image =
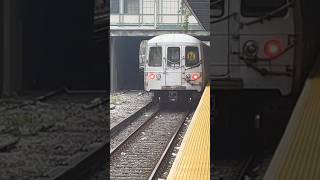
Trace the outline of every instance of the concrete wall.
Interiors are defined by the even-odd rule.
[[[24,29],[23,33],[24,39],[23,43],[24,65],[24,89],[51,89],[63,86],[73,87],[77,89],[90,89],[91,76],[93,71],[93,65],[97,63],[92,54],[93,23],[94,1],[89,0],[79,1],[75,0],[61,1],[38,0],[23,1],[23,15]],[[104,84],[105,82],[100,83]]]
[[[0,94],[6,96],[14,94],[16,92],[27,90],[49,90],[64,86],[76,89],[105,89],[107,84],[106,80],[108,51],[107,50],[107,39],[103,42],[93,42],[94,35],[93,32],[94,1],[90,0],[79,1],[77,0],[59,1],[43,0],[0,0],[0,58]]]
[[[2,26],[0,42],[2,44],[1,49],[1,69],[0,73],[1,77],[1,95],[8,96],[20,90],[21,89],[22,71],[22,30],[21,7],[21,0],[1,0],[0,5],[1,3],[1,10],[2,16],[1,14],[2,19],[1,20]]]
[[[108,81],[106,83],[108,43],[107,40],[97,42],[93,41],[94,37],[93,31],[94,1],[90,0],[79,1],[77,0],[58,0],[54,1],[48,0],[0,0],[0,94],[6,96],[12,95],[16,92],[32,90],[49,90],[64,86],[75,89],[105,89]]]
[[[0,72],[1,72],[3,68],[3,64],[2,61],[3,63],[4,52],[3,54],[4,46],[3,40],[4,38],[3,34],[4,22],[3,24],[4,20],[4,13],[3,8],[4,10],[4,5],[3,0],[0,0]],[[3,78],[2,74],[1,76],[0,74],[0,95],[2,94]]]
[[[125,36],[121,37],[117,36],[118,37],[110,37],[110,59],[111,65],[110,63],[111,77],[111,91],[123,89],[143,89],[143,78],[142,73],[139,73],[139,50],[140,42],[145,39],[149,39],[151,37],[131,37]]]

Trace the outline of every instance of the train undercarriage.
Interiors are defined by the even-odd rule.
[[[153,91],[154,93],[153,101],[155,102],[159,102],[160,104],[173,103],[191,103],[198,102],[201,96],[201,92],[193,91],[174,90],[163,90],[159,91]]]

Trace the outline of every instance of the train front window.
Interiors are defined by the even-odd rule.
[[[247,17],[257,17],[262,16],[279,8],[287,3],[287,0],[242,0],[241,9],[242,16]],[[282,17],[286,15],[287,14],[287,10],[282,10],[284,11],[278,11],[280,12],[272,16],[274,17]]]
[[[217,18],[223,16],[224,12],[224,0],[213,0],[213,3],[212,1],[210,7],[212,10],[211,15],[213,18]]]
[[[162,47],[150,47],[149,58],[149,60],[148,65],[151,66],[158,67],[162,66]]]
[[[168,47],[167,50],[167,66],[180,66],[180,48],[178,47]]]
[[[199,64],[199,54],[198,47],[187,46],[185,50],[185,63],[186,67],[189,67],[194,66],[198,64]]]

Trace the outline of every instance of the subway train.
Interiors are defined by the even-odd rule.
[[[152,39],[142,42],[140,46],[140,66],[144,73],[144,87],[145,91],[153,91],[155,99],[161,102],[167,102],[176,101],[178,102],[187,100],[191,101],[197,98],[206,85],[208,79],[206,75],[207,71],[207,64],[209,49],[209,43],[203,42],[192,36],[184,34],[164,34],[152,38]]]
[[[284,131],[305,81],[320,51],[320,22],[318,22],[320,1],[309,0],[210,0],[211,15],[210,19],[211,43],[210,47],[212,54],[209,65],[209,76],[213,93],[211,97],[212,109],[212,136],[215,141],[211,142],[214,147],[228,146],[228,142],[237,142],[237,138],[251,140],[250,131],[260,135],[267,134],[263,139],[264,146],[276,146]],[[228,137],[228,140],[224,139],[218,142],[216,137]],[[226,152],[215,152],[214,158]],[[272,135],[267,133],[272,131]]]
[[[209,74],[214,89],[276,90],[283,96],[292,94],[294,91],[298,91],[301,86],[302,73],[304,69],[303,61],[302,20],[300,1],[296,0],[241,0],[237,1],[231,0],[212,0],[210,5],[211,7],[211,20],[210,24],[211,32],[211,49],[212,55],[209,67]]]

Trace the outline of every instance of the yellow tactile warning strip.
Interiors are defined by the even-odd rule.
[[[200,101],[191,121],[181,145],[181,147],[174,162],[167,179],[170,180],[206,180],[210,179],[210,86],[207,86],[205,89]]]
[[[269,167],[263,180],[320,180],[320,66],[315,66],[315,70],[313,75],[307,79],[303,91],[299,98],[283,137],[277,149]]]

